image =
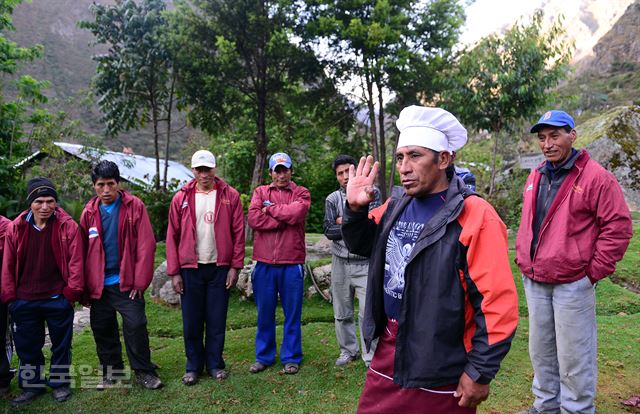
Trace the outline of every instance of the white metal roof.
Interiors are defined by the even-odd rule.
[[[53,142],[64,151],[77,157],[83,160],[90,161],[95,158],[112,161],[118,165],[121,178],[134,183],[151,185],[156,172],[156,159],[139,155],[130,155],[119,152],[107,151],[102,152],[94,148],[86,147],[82,145],[59,142]],[[168,162],[167,181],[177,179],[181,185],[194,178],[190,169],[178,162],[169,160]],[[160,174],[162,180],[164,171],[164,160],[160,159]]]

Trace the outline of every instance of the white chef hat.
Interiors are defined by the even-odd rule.
[[[467,141],[467,131],[460,123],[456,117],[444,109],[427,107],[413,105],[403,109],[400,114],[396,124],[400,132],[397,148],[413,145],[428,148],[438,152],[444,151],[451,152],[456,151],[463,147]]]

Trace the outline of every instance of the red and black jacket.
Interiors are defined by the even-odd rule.
[[[476,382],[487,384],[496,376],[501,362],[508,352],[518,321],[518,303],[517,292],[509,264],[506,228],[491,205],[468,190],[460,178],[454,177],[449,186],[445,204],[425,226],[415,245],[405,270],[405,288],[401,306],[394,364],[394,383],[406,388],[429,387],[457,384],[464,371]],[[390,230],[412,197],[405,196],[392,198],[369,217],[367,212],[355,212],[347,207],[344,213],[342,230],[345,243],[352,253],[370,257],[369,272],[362,332],[368,348],[374,339],[381,335],[387,323],[383,300],[383,286],[386,245]]]

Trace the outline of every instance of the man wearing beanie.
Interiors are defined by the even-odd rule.
[[[14,343],[19,359],[19,385],[23,392],[12,401],[15,406],[27,403],[45,392],[45,384],[53,389],[53,398],[58,402],[66,401],[71,396],[69,369],[71,362],[71,347],[74,314],[73,303],[80,300],[83,294],[83,241],[78,226],[68,214],[57,205],[58,198],[55,187],[48,179],[38,177],[28,181],[27,198],[29,208],[21,214],[9,225],[6,233],[2,266],[0,299],[9,305]],[[45,338],[45,321],[52,344],[52,354],[49,378],[45,380],[44,367],[45,360],[42,350]]]
[[[167,274],[171,277],[173,289],[181,296],[181,303],[186,360],[186,372],[182,378],[182,384],[189,386],[196,384],[204,369],[212,378],[221,381],[227,378],[223,356],[229,295],[229,290],[234,287],[244,263],[245,247],[243,210],[238,191],[216,176],[216,159],[210,151],[200,150],[193,154],[191,163],[192,171],[195,177],[174,195],[170,207],[166,241],[167,261]]]
[[[452,114],[441,109],[411,106],[402,110],[396,124],[400,131],[396,159],[404,194],[395,194],[371,220],[366,207],[373,199],[373,186],[378,167],[371,157],[362,157],[357,168],[351,167],[342,228],[343,238],[351,253],[370,257],[363,331],[367,348],[377,338],[378,342],[358,408],[359,413],[389,412],[446,414],[475,413],[477,406],[488,397],[490,384],[509,349],[517,324],[517,293],[509,264],[506,228],[491,205],[476,195],[451,171],[452,153],[466,144],[467,132]]]
[[[523,282],[529,313],[529,351],[534,373],[532,389],[535,398],[532,407],[518,414],[561,413],[591,414],[596,412],[595,399],[597,379],[597,333],[595,303],[595,284],[615,271],[616,263],[623,258],[632,236],[631,216],[616,177],[590,157],[586,150],[577,150],[572,147],[577,137],[573,118],[563,110],[546,111],[529,132],[536,134],[545,162],[531,172],[524,185],[522,215],[516,242],[516,261],[523,275]]]
[[[283,337],[280,352],[280,359],[283,365],[285,374],[297,374],[302,358],[301,317],[303,293],[303,264],[306,256],[304,226],[306,216],[310,207],[310,193],[306,188],[295,184],[292,180],[292,159],[285,153],[280,152],[272,155],[269,160],[269,173],[272,180],[271,184],[260,186],[254,190],[248,214],[248,223],[255,231],[253,257],[256,263],[252,276],[252,280],[257,311],[256,360],[249,368],[250,373],[258,373],[275,363],[276,353],[276,329],[275,312],[279,296],[284,315]]]
[[[156,245],[155,238],[145,205],[140,199],[120,188],[120,176],[118,167],[114,162],[102,160],[92,168],[91,177],[96,196],[87,203],[80,218],[80,225],[86,246],[85,263],[85,276],[87,295],[91,303],[90,320],[102,373],[102,380],[97,387],[98,391],[115,386],[125,373],[118,325],[117,312],[122,316],[124,341],[130,366],[135,373],[136,382],[148,389],[159,389],[163,385],[156,373],[151,358],[145,310],[144,292],[152,282]]]

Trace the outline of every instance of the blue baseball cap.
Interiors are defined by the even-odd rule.
[[[290,157],[286,153],[280,152],[272,155],[269,160],[269,170],[273,170],[276,166],[281,165],[289,169],[292,165],[292,161]]]
[[[550,110],[552,111],[547,111],[531,129],[530,132],[532,133],[536,133],[544,126],[552,126],[559,127],[568,126],[575,129],[575,124],[573,119],[570,115],[563,111],[557,110]]]

